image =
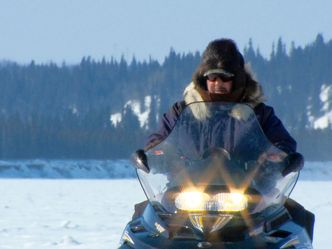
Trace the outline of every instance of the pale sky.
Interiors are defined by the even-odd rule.
[[[178,52],[203,51],[208,42],[216,38],[227,37],[235,40],[241,50],[248,44],[249,38],[253,39],[254,46],[259,47],[264,56],[269,56],[273,44],[280,36],[289,48],[292,41],[301,46],[313,42],[318,33],[322,33],[326,41],[332,39],[332,1],[324,0],[220,0],[94,0],[0,0],[0,60],[9,60],[21,63],[29,63],[32,59],[39,63],[53,61],[59,63],[63,61],[70,63],[78,63],[83,56],[90,56],[98,61],[104,56],[109,59],[113,56],[118,59],[122,54],[130,60],[134,54],[139,60],[148,59],[149,56],[162,62],[172,46]]]

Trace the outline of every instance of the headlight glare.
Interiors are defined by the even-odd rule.
[[[176,198],[175,200],[175,204],[177,208],[181,210],[192,211],[204,211],[206,203],[208,202],[210,198],[208,194],[201,192],[181,192]]]
[[[175,206],[179,209],[185,211],[191,212],[204,211],[230,212],[236,212],[241,211],[247,208],[248,204],[248,198],[243,194],[235,192],[236,193],[220,193],[210,196],[203,192],[180,192],[175,199]]]
[[[241,211],[248,207],[248,200],[246,196],[240,193],[219,193],[212,198],[214,202],[219,204],[218,211],[225,211],[232,212]]]

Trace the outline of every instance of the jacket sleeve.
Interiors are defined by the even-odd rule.
[[[176,123],[177,120],[185,106],[185,102],[183,101],[179,101],[181,102],[176,102],[170,109],[168,112],[163,114],[161,121],[160,119],[159,129],[155,132],[148,136],[144,149],[147,150],[163,141],[171,132]]]
[[[259,121],[262,127],[263,131],[267,137],[274,145],[288,154],[296,151],[297,144],[295,140],[291,136],[285,128],[280,120],[275,114],[273,108],[264,104],[259,104],[255,109],[256,114]]]

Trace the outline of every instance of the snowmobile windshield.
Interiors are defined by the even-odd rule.
[[[281,173],[285,166],[286,153],[273,146],[265,136],[261,128],[254,112],[250,107],[244,104],[238,104],[215,102],[196,102],[188,105],[182,112],[168,137],[160,143],[146,152],[150,170],[149,174],[138,168],[137,173],[142,186],[151,203],[157,205],[163,210],[170,213],[187,212],[236,212],[245,210],[251,213],[257,213],[269,207],[282,205],[296,183],[298,173],[292,173],[283,178]]]

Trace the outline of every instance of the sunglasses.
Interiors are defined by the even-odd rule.
[[[226,75],[222,73],[212,73],[205,76],[209,81],[215,81],[219,78],[220,79],[224,82],[232,81],[234,78],[234,76]]]

